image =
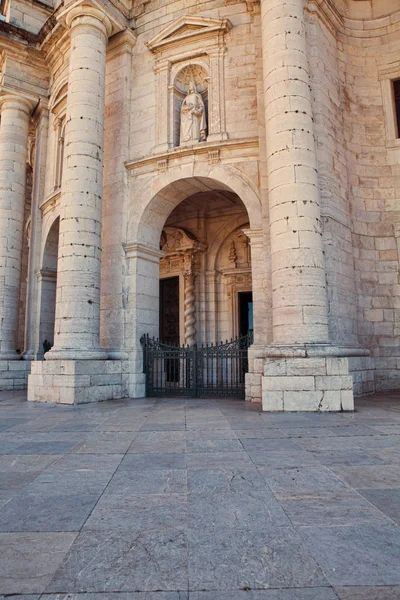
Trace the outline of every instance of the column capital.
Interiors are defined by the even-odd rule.
[[[248,237],[252,246],[259,244],[259,245],[263,245],[264,232],[263,229],[259,229],[243,228],[242,230],[245,236]]]
[[[2,94],[0,91],[0,112],[6,108],[13,108],[17,110],[21,110],[27,114],[30,115],[35,105],[35,101],[15,93],[3,91]]]
[[[97,28],[105,34],[108,38],[111,34],[113,30],[113,26],[109,17],[101,10],[90,4],[81,4],[76,6],[67,12],[65,16],[65,21],[68,28],[72,29],[78,25],[91,25]]]

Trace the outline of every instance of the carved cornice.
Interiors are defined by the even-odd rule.
[[[154,247],[146,245],[142,243],[124,243],[123,246],[125,253],[126,258],[130,259],[135,258],[145,260],[152,262],[157,262],[164,254],[164,252]]]
[[[52,269],[49,269],[43,268],[36,271],[36,276],[40,279],[50,281],[56,281],[57,277],[57,271]]]
[[[43,216],[47,214],[49,212],[55,209],[57,205],[59,202],[61,196],[61,192],[62,191],[58,190],[54,192],[49,196],[41,203],[39,207],[42,212]]]
[[[332,31],[335,34],[343,25],[343,16],[339,12],[331,0],[307,0],[306,6],[306,10],[310,13],[317,14]]]

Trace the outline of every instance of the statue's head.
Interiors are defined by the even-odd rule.
[[[188,93],[191,94],[189,93],[194,93],[198,90],[196,90],[196,86],[194,82],[192,80],[189,84],[188,89]]]

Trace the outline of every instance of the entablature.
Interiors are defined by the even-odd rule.
[[[250,138],[246,138],[226,140],[221,142],[207,142],[201,143],[188,147],[178,147],[165,152],[125,162],[126,169],[133,175],[157,171],[167,171],[169,167],[179,166],[179,164],[190,162],[207,162],[210,164],[215,164],[229,160],[259,160],[259,140],[257,136]]]

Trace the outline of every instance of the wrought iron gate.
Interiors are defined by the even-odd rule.
[[[146,376],[146,395],[150,397],[159,396],[228,397],[245,397],[245,375],[248,370],[248,348],[252,341],[252,336],[250,332],[249,334],[224,343],[183,346],[176,346],[168,345],[146,335],[140,339],[143,346],[143,369]]]

